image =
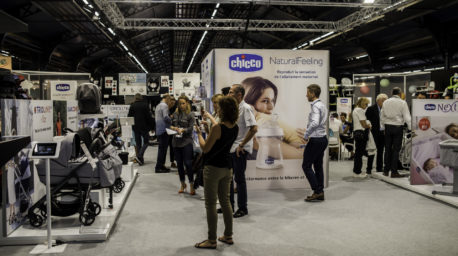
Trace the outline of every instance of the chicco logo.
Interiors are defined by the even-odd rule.
[[[56,84],[56,90],[59,91],[69,91],[70,89],[70,85],[68,84]]]
[[[348,99],[341,99],[341,103],[348,103]]]
[[[434,104],[425,104],[424,109],[428,111],[432,111],[436,109],[436,105]]]
[[[229,68],[232,70],[240,72],[252,72],[257,71],[262,69],[263,65],[263,60],[262,56],[257,55],[253,54],[237,54],[229,57]]]

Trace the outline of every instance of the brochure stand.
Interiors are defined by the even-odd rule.
[[[52,243],[53,245],[51,230],[52,232],[51,209],[51,204],[50,171],[50,159],[55,159],[59,157],[60,147],[60,142],[50,142],[44,143],[42,142],[38,143],[39,142],[33,144],[29,156],[30,159],[46,159],[46,199],[47,213],[46,211],[47,219],[47,244],[42,244],[38,245],[30,252],[31,254],[54,253],[63,253],[66,247],[66,244],[61,245],[52,247]]]

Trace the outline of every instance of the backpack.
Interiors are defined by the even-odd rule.
[[[84,83],[77,86],[77,94],[78,106],[81,114],[96,114],[101,113],[100,108],[101,110],[101,92],[97,85],[90,83]]]

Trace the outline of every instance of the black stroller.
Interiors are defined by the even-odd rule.
[[[61,142],[59,158],[51,160],[50,170],[51,180],[51,203],[52,215],[64,217],[79,213],[79,220],[82,225],[90,225],[95,221],[95,217],[101,213],[101,206],[96,202],[92,201],[89,196],[91,189],[95,189],[110,188],[110,196],[109,203],[112,208],[112,191],[120,192],[124,186],[124,182],[120,178],[122,167],[122,162],[111,142],[107,142],[103,136],[103,132],[99,129],[84,128],[75,133],[71,132],[66,135]],[[43,223],[46,216],[46,197],[45,195],[28,210],[28,216],[30,224],[35,227],[40,227]],[[40,160],[36,165],[39,176],[41,182],[45,184],[46,169],[44,160]]]

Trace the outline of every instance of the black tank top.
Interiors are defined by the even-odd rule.
[[[232,168],[232,163],[231,158],[229,153],[232,146],[238,134],[238,127],[236,124],[233,128],[229,128],[222,124],[219,124],[221,128],[221,135],[219,139],[215,143],[209,152],[205,154],[205,165],[210,165],[221,168]]]

